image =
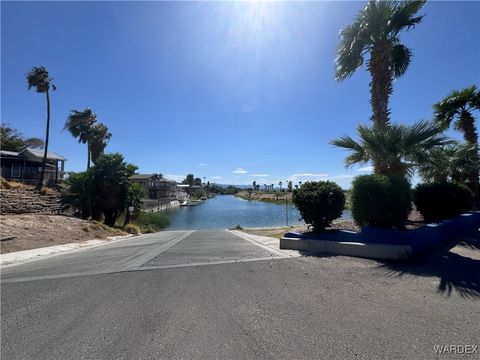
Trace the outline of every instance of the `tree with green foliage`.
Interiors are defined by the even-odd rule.
[[[101,123],[97,123],[92,126],[90,135],[89,140],[89,144],[91,156],[91,161],[95,164],[97,160],[100,156],[104,154],[104,151],[112,135],[108,130],[107,126]]]
[[[33,137],[31,138],[26,138],[20,133],[15,129],[9,126],[9,124],[0,124],[0,149],[8,151],[19,152],[26,148],[30,148],[34,149],[43,148],[44,142],[42,139]]]
[[[85,172],[76,173],[72,173],[67,180],[67,192],[62,199],[63,204],[79,210],[82,218],[87,220],[90,216],[93,220],[100,220],[103,213],[105,224],[113,227],[120,213],[126,210],[129,206],[133,206],[137,213],[141,207],[141,200],[144,195],[143,189],[137,184],[132,183],[131,178],[137,168],[133,165],[126,162],[121,154],[107,154],[99,157],[96,164]]]
[[[216,194],[223,195],[232,195],[237,193],[241,190],[234,186],[230,185],[226,187],[223,187],[219,185],[215,184],[214,183],[211,187],[211,192]]]
[[[195,179],[193,174],[188,174],[184,180],[183,179],[182,184],[186,184],[190,186],[193,186],[194,184]]]
[[[375,127],[383,129],[389,125],[389,98],[392,93],[394,79],[401,77],[405,73],[412,58],[412,50],[400,43],[400,33],[405,30],[410,30],[420,23],[423,17],[416,14],[424,7],[426,1],[390,1],[370,0],[364,9],[360,11],[353,23],[341,30],[336,60],[336,80],[341,81],[351,76],[364,62],[365,55],[370,54],[367,63],[367,68],[371,76],[370,91],[371,97],[372,115],[371,119]]]
[[[54,91],[56,90],[56,86],[52,84],[53,78],[51,78],[46,68],[42,66],[32,68],[26,75],[27,85],[28,83],[28,89],[35,88],[37,93],[44,93],[46,97],[47,111],[46,131],[44,145],[44,152],[41,171],[38,184],[36,189],[40,189],[43,185],[44,180],[48,149],[49,141],[50,119],[50,88]]]
[[[358,164],[364,164],[371,162],[377,165],[376,173],[381,175],[398,176],[411,176],[416,167],[424,160],[428,152],[439,146],[450,144],[452,142],[442,134],[443,129],[436,123],[424,121],[420,121],[412,125],[390,125],[386,129],[380,130],[374,126],[370,127],[362,125],[358,126],[357,130],[359,135],[360,141],[356,141],[349,136],[344,136],[338,139],[333,140],[330,144],[346,149],[350,151],[350,155],[344,160],[347,167]]]
[[[90,168],[91,156],[90,141],[92,132],[92,128],[96,121],[96,116],[89,107],[82,111],[72,110],[66,121],[64,128],[70,132],[73,137],[78,138],[79,143],[87,144],[87,169]]]
[[[128,189],[125,205],[125,220],[123,226],[125,227],[130,221],[132,215],[129,210],[130,206],[134,208],[133,215],[135,218],[139,214],[142,208],[143,204],[142,200],[145,196],[145,192],[143,188],[140,184],[136,183],[131,183]]]
[[[82,219],[87,219],[91,216],[91,212],[94,201],[95,191],[93,183],[93,177],[90,171],[84,171],[86,172],[70,173],[70,174],[66,181],[68,191],[62,196],[62,204],[78,210]]]
[[[456,143],[449,145],[435,148],[427,152],[423,159],[419,164],[419,174],[423,181],[430,183],[434,182],[438,183],[450,181],[470,185],[471,175],[475,170],[478,165],[474,158],[471,157],[472,148],[466,144],[461,144]]]
[[[256,181],[253,181],[252,186],[253,186],[253,190],[255,191],[257,187]]]
[[[478,200],[479,194],[479,184],[480,168],[479,164],[480,160],[479,154],[478,133],[475,123],[475,118],[473,113],[480,110],[480,90],[474,85],[459,91],[455,90],[440,102],[434,105],[435,117],[436,121],[441,124],[447,129],[453,122],[456,129],[462,132],[465,140],[470,147],[470,156],[472,160],[476,165],[472,170],[469,177],[471,188]]]
[[[197,188],[199,189],[195,189],[191,194],[191,197],[194,199],[201,199],[205,197],[206,196],[206,192],[205,189],[201,188]]]
[[[131,178],[134,174],[137,167],[126,162],[121,154],[109,154],[101,156],[93,168],[93,175],[98,196],[98,205],[104,215],[104,221],[106,225],[113,227],[120,213],[125,209],[131,184]]]
[[[292,181],[288,181],[288,186],[287,184],[288,192],[292,192],[293,190],[293,185]]]

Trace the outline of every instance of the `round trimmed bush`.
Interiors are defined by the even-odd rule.
[[[355,221],[361,226],[369,226],[387,228],[403,228],[411,209],[411,195],[409,181],[402,177],[398,177],[372,174],[357,176],[352,183],[351,204],[352,215]]]
[[[429,222],[442,220],[459,215],[472,209],[473,205],[473,194],[469,188],[465,185],[456,183],[442,182],[444,183],[428,183],[418,184],[414,191],[414,202],[417,209],[423,216],[425,221]]]
[[[345,196],[342,189],[335,182],[327,181],[321,181],[317,182],[306,182],[298,189],[294,190],[292,200],[299,211],[304,221],[313,226],[314,231],[321,231],[335,219],[340,217],[344,208],[345,202]]]

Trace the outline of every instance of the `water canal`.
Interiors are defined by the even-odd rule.
[[[232,228],[238,225],[244,228],[257,227],[265,227],[286,226],[286,208],[285,203],[271,203],[245,200],[231,195],[223,195],[208,200],[198,206],[186,207],[182,207],[169,211],[170,223],[168,230],[187,229],[219,229]],[[288,205],[288,220],[289,225],[296,225],[301,224],[299,211],[292,205]],[[350,218],[350,212],[346,209],[342,215],[342,218]]]

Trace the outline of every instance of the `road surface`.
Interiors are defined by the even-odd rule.
[[[344,257],[326,257],[305,256],[293,251],[280,251],[274,244],[245,238],[228,231],[164,231],[1,269],[1,359],[357,359],[386,358],[397,359],[421,359],[436,358],[434,347],[438,345],[479,345],[480,301],[480,242],[477,232],[464,244],[419,264],[407,265]]]

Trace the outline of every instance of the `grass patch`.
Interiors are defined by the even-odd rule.
[[[45,187],[45,186],[41,188],[39,192],[41,196],[42,195],[50,195],[58,193],[53,189],[49,187]]]
[[[139,228],[142,233],[146,233],[159,231],[169,226],[169,218],[167,214],[162,212],[158,213],[146,212],[141,212],[139,216],[134,220],[131,223]]]
[[[24,185],[25,184],[15,181],[9,181],[5,179],[2,177],[0,177],[0,188],[7,189],[24,189],[28,187]]]
[[[90,223],[90,229],[95,232],[100,232],[104,231],[108,232],[111,236],[115,236],[124,235],[124,232],[120,229],[116,227],[115,228],[107,226],[101,222],[92,220]],[[86,232],[88,230],[82,229]]]
[[[124,230],[130,234],[138,235],[141,232],[139,227],[135,225],[131,224],[127,224],[124,229]]]

